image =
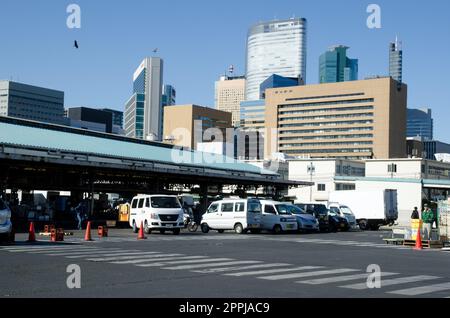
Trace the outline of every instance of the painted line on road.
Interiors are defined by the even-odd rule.
[[[342,268],[344,269],[328,270],[310,272],[296,273],[291,274],[275,275],[260,277],[257,278],[259,279],[269,280],[273,281],[275,280],[292,279],[306,277],[307,277],[336,274],[352,272],[361,271],[359,270]]]
[[[13,252],[29,252],[36,251],[34,252],[43,251],[49,251],[53,250],[55,251],[70,250],[84,248],[94,248],[92,247],[85,247],[81,245],[70,245],[66,246],[48,246],[42,247],[36,248],[38,247],[33,248],[31,247],[25,248],[27,247],[21,248],[9,249],[6,251]]]
[[[216,263],[204,264],[187,265],[183,265],[172,267],[166,267],[161,269],[170,270],[187,270],[199,268],[203,268],[221,266],[236,265],[249,264],[253,264],[260,263],[260,261],[233,261],[229,262]]]
[[[154,259],[145,257],[141,259],[134,260],[130,260],[118,261],[111,262],[111,264],[137,264],[142,263],[159,262],[163,261],[184,260],[204,259],[206,257],[204,256],[178,256],[176,257],[171,257]]]
[[[450,290],[450,282],[446,282],[448,283],[444,283],[431,285],[424,286],[405,289],[388,292],[390,294],[394,294],[408,296],[415,296],[427,294],[435,292],[444,291]]]
[[[71,252],[91,251],[102,250],[101,248],[85,247],[81,247],[77,248],[65,249],[53,250],[49,249],[45,250],[32,251],[28,251],[28,253],[37,254],[55,253],[55,254]]]
[[[296,281],[296,283],[315,285],[334,283],[348,281],[360,279],[365,279],[369,278],[370,273],[365,273],[363,274],[359,274],[340,276],[325,278],[316,279],[300,281]],[[385,277],[389,276],[398,275],[398,273],[394,273],[385,272],[381,273],[381,277]]]
[[[323,268],[323,266],[302,266],[304,267],[299,267],[284,269],[280,269],[262,270],[258,271],[242,272],[228,274],[224,274],[224,275],[229,276],[241,277],[242,276],[254,276],[264,274],[280,273],[285,272],[289,272],[305,270],[316,269]]]
[[[118,253],[125,250],[119,248],[115,249],[106,249],[96,248],[92,250],[71,251],[51,252],[43,253],[39,253],[49,256],[62,256],[69,257],[71,256],[75,258],[79,255],[82,257],[83,256],[88,256],[93,254],[100,255],[98,254],[111,253]]]
[[[76,259],[74,258],[83,258],[88,256],[105,257],[113,257],[126,256],[130,256],[139,255],[137,256],[144,255],[150,255],[159,253],[161,252],[144,252],[140,251],[132,252],[128,252],[124,250],[120,250],[116,251],[108,251],[97,253],[94,254],[96,255],[92,255],[93,253],[87,254],[89,253],[79,253],[77,256],[76,254],[68,255],[67,254],[66,258]]]
[[[225,258],[217,258],[209,259],[205,257],[205,259],[189,260],[185,260],[170,262],[159,262],[148,264],[139,264],[135,266],[142,267],[160,267],[168,265],[187,264],[204,263],[213,262],[232,261],[235,259]]]
[[[247,266],[233,267],[213,268],[212,269],[198,270],[193,272],[206,274],[213,273],[217,273],[234,271],[241,270],[245,270],[263,268],[277,267],[288,266],[292,266],[292,264],[279,263],[275,263],[271,264],[260,264]]]
[[[424,275],[419,275],[417,276],[411,276],[391,279],[383,280],[381,280],[381,288],[385,287],[395,285],[411,283],[415,283],[416,282],[430,280],[439,279],[440,277]],[[355,284],[343,286],[339,287],[344,288],[359,290],[363,290],[369,288],[366,283],[358,283],[360,284]]]
[[[107,262],[111,261],[124,260],[139,259],[140,257],[140,255],[134,255],[132,256],[123,256],[99,258],[90,258],[86,259],[89,261],[98,262]],[[154,258],[164,257],[175,256],[185,256],[182,254],[155,254],[158,252],[150,252],[152,253],[156,253],[151,256]]]

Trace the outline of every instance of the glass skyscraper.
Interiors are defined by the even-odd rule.
[[[426,108],[422,109],[407,109],[407,137],[420,137],[424,140],[433,140],[433,122],[432,113],[431,109]]]
[[[402,43],[398,41],[397,37],[395,41],[395,42],[390,43],[389,46],[389,75],[394,79],[400,83],[402,83],[402,74],[403,56]]]
[[[270,76],[276,74],[286,77],[295,77],[299,78],[301,83],[306,83],[306,71],[307,21],[303,18],[298,18],[294,19],[282,20],[259,23],[250,28],[247,39],[246,88],[246,100],[258,100],[260,96],[260,84]]]
[[[351,59],[347,57],[347,53],[348,47],[340,45],[329,48],[329,50],[321,55],[319,61],[319,79],[320,83],[330,83],[350,81],[358,80],[358,59]]]

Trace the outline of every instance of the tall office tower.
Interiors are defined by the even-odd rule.
[[[402,43],[396,38],[395,42],[391,42],[389,45],[389,74],[392,78],[400,83],[402,83],[402,76],[403,60],[403,56]]]
[[[162,93],[163,71],[163,60],[160,58],[152,57],[150,58],[145,58],[135,72],[133,78],[133,94],[127,102],[125,108],[125,136],[156,141],[160,141],[162,137]]]
[[[228,76],[224,75],[226,76],[221,76],[219,80],[215,82],[215,108],[218,110],[224,111],[232,113],[232,122],[234,127],[238,127],[240,123],[240,103],[245,100],[245,85],[246,83],[245,76]]]
[[[246,88],[246,100],[258,100],[260,95],[260,84],[270,76],[274,74],[286,77],[295,77],[299,78],[301,83],[306,83],[306,58],[307,36],[307,21],[303,18],[281,20],[261,23],[257,24],[250,28],[247,41]]]
[[[162,98],[162,102],[161,123],[161,133],[165,132],[164,131],[164,107],[168,106],[172,106],[176,104],[176,92],[175,88],[171,85],[163,85]]]
[[[421,109],[407,109],[407,137],[419,137],[423,140],[433,140],[433,125],[432,110],[427,108]]]
[[[347,53],[348,47],[342,45],[338,45],[332,47],[326,52],[321,55],[319,61],[319,79],[320,83],[333,83],[338,82],[353,81],[358,80],[358,59],[351,59],[347,57]]]
[[[64,125],[68,123],[64,115],[64,92],[45,88],[38,87],[11,81],[0,81],[0,116],[7,116],[31,120],[55,124]]]
[[[113,125],[120,127],[122,130],[123,126],[123,119],[124,113],[121,111],[116,110],[108,108],[102,108],[104,109],[99,109],[106,112],[112,113]]]

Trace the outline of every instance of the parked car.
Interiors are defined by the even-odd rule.
[[[14,236],[13,231],[11,220],[11,212],[9,208],[5,202],[0,198],[0,241],[5,241],[10,242],[14,240]]]
[[[358,228],[357,221],[356,223],[356,218],[351,209],[347,206],[342,204],[336,203],[330,203],[329,202],[328,207],[330,211],[335,213],[344,218],[347,219],[350,229],[354,229]]]
[[[288,231],[297,231],[298,227],[296,217],[289,212],[288,205],[283,203],[274,201],[266,200],[261,200],[262,212],[262,229],[271,231],[276,234]]]
[[[350,226],[346,218],[341,216],[337,213],[334,211],[330,210],[328,211],[329,221],[329,231],[331,232],[344,231],[346,232],[350,230]]]
[[[319,222],[316,217],[312,214],[307,213],[302,209],[292,204],[286,203],[289,212],[295,216],[297,220],[298,228],[299,231],[316,232],[320,231]]]
[[[184,219],[183,221],[184,212],[176,196],[162,195],[139,195],[134,197],[131,204],[130,219],[130,225],[135,233],[137,233],[142,221],[145,233],[150,234],[152,231],[159,230],[162,235],[166,230],[171,231],[176,235],[178,235],[184,226]]]
[[[217,230],[220,234],[227,230],[233,230],[239,234],[245,233],[250,230],[253,233],[258,233],[261,229],[261,202],[257,199],[225,199],[213,202],[209,207],[203,216],[201,222],[201,229],[203,233],[207,233],[211,230]]]
[[[316,218],[319,222],[319,227],[320,231],[325,232],[329,231],[329,222],[328,209],[326,205],[322,203],[312,202],[310,203],[295,203],[294,205],[300,208],[307,213],[312,215],[316,217]]]

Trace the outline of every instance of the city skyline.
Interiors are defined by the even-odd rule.
[[[142,18],[142,14],[126,4],[108,3],[108,16],[103,4],[78,1],[82,11],[83,24],[81,30],[69,30],[65,25],[67,3],[57,3],[27,4],[29,13],[20,11],[22,1],[6,2],[4,12],[22,12],[22,16],[14,20],[1,14],[0,27],[11,30],[4,39],[4,46],[17,48],[0,52],[0,78],[61,90],[66,93],[66,105],[102,105],[124,111],[123,106],[129,96],[129,74],[143,57],[151,55],[154,48],[159,47],[158,55],[166,61],[165,78],[178,89],[178,104],[193,103],[214,107],[214,81],[231,64],[235,65],[237,75],[245,73],[245,50],[246,34],[251,25],[276,18],[305,17],[308,21],[308,47],[307,84],[318,84],[318,58],[325,48],[333,44],[344,43],[352,48],[352,55],[360,59],[360,79],[373,75],[387,75],[389,71],[389,58],[386,46],[398,35],[404,43],[404,81],[409,87],[409,98],[408,107],[414,108],[420,105],[429,105],[438,119],[450,114],[446,106],[450,94],[440,79],[450,67],[444,55],[449,46],[448,41],[436,41],[436,53],[428,63],[421,63],[423,56],[429,51],[422,38],[445,39],[445,31],[450,23],[445,15],[445,8],[450,6],[446,1],[435,1],[443,9],[437,11],[420,4],[409,10],[405,10],[406,1],[392,3],[385,1],[378,2],[382,10],[382,29],[370,30],[365,26],[367,2],[351,1],[339,15],[331,14],[340,7],[331,1],[322,1],[316,4],[295,3],[291,1],[269,2],[262,6],[254,6],[254,2],[240,4],[241,10],[233,11],[236,16],[232,23],[221,26],[221,19],[228,19],[217,14],[229,5],[214,3],[194,2],[189,5],[177,1],[173,22],[164,21],[153,14],[147,19],[131,21],[132,14]],[[447,141],[446,135],[450,132],[444,121],[436,120],[436,139]],[[45,17],[39,27],[31,28],[36,14]],[[417,28],[415,21],[422,17],[431,17],[430,22]],[[208,30],[200,25],[217,20],[214,30]],[[137,40],[143,32],[149,32],[148,41]],[[81,49],[75,51],[72,46],[74,38],[78,40]],[[132,36],[127,36],[138,27],[145,29]],[[200,39],[205,37],[211,38],[207,46]],[[147,7],[147,3],[135,1],[140,7]],[[326,27],[320,25],[324,17],[328,21]],[[31,57],[27,54],[32,48],[35,54]],[[38,35],[44,33],[49,35],[44,39]],[[161,4],[154,3],[156,9],[161,8]],[[198,31],[198,37],[188,36]]]

